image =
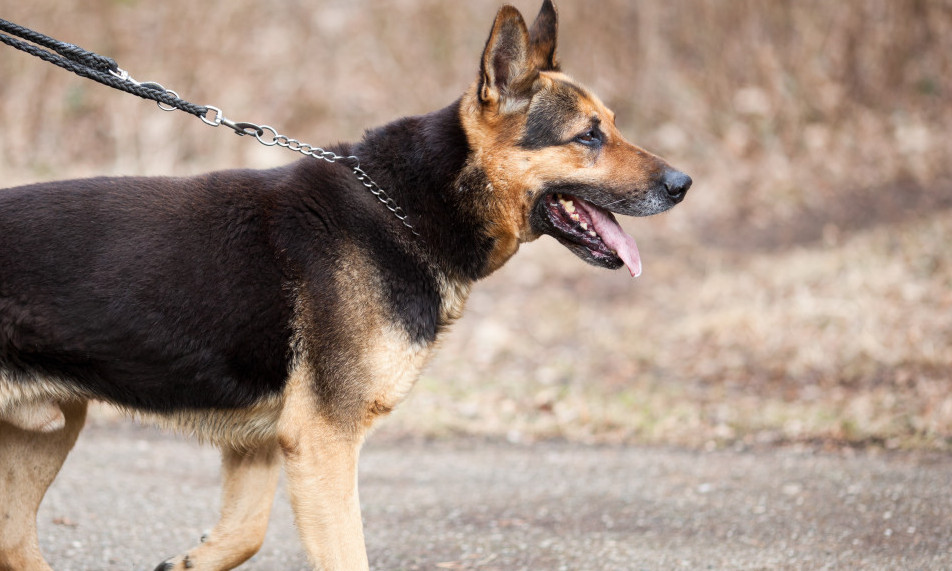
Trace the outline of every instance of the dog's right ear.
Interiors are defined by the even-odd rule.
[[[545,0],[530,30],[530,43],[535,67],[542,71],[559,71],[560,67],[555,55],[556,49],[558,26],[557,10],[551,0]]]
[[[485,106],[499,106],[512,100],[523,98],[529,91],[533,82],[538,74],[530,50],[529,32],[523,17],[516,8],[507,5],[499,10],[482,56],[481,71],[478,93],[480,101]]]

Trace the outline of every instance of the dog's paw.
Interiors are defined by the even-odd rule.
[[[177,557],[165,561],[159,564],[153,571],[181,571],[187,569],[194,569],[194,563],[188,554],[183,557]]]

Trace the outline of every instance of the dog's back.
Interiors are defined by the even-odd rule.
[[[92,179],[30,186],[0,191],[0,372],[0,397],[7,401],[18,385],[40,384],[149,411],[164,412],[183,407],[197,408],[247,406],[266,393],[278,390],[288,371],[287,353],[291,307],[282,293],[283,269],[276,258],[269,232],[269,193],[282,173],[239,171],[207,175],[198,179],[146,178]]]

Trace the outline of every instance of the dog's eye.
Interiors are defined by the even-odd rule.
[[[596,146],[602,144],[602,134],[596,127],[579,135],[573,140],[587,146]]]

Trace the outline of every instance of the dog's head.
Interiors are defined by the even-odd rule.
[[[683,200],[692,180],[656,156],[626,141],[615,125],[615,115],[596,96],[562,72],[556,59],[557,13],[551,1],[546,0],[530,30],[518,10],[508,5],[499,10],[482,56],[479,79],[462,99],[461,116],[472,151],[470,165],[484,175],[491,224],[489,230],[496,243],[489,269],[496,269],[517,250],[519,244],[549,233],[587,263],[614,269],[626,265],[633,276],[641,273],[641,260],[634,240],[619,226],[612,213],[641,217],[661,213]]]

